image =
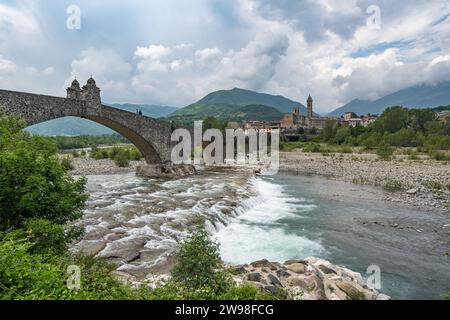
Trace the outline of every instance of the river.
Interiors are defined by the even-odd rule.
[[[315,176],[301,176],[283,173],[270,177],[255,177],[249,172],[241,170],[217,170],[213,171],[201,171],[199,175],[171,181],[141,179],[132,174],[88,176],[88,190],[91,196],[84,216],[78,223],[86,228],[86,237],[73,249],[93,253],[119,263],[119,269],[141,278],[153,273],[167,273],[173,263],[172,255],[179,241],[191,230],[203,223],[221,244],[221,254],[224,261],[238,264],[247,263],[264,258],[274,261],[281,261],[316,256],[359,272],[365,277],[367,266],[376,265],[381,269],[381,292],[391,295],[395,299],[439,299],[441,295],[450,290],[450,258],[446,254],[450,247],[450,224],[449,214],[430,210],[422,210],[383,200],[383,191],[375,187],[356,185]]]

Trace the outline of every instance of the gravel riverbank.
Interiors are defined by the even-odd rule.
[[[366,184],[380,186],[386,190],[385,197],[386,201],[401,202],[420,207],[435,208],[442,211],[447,210],[450,203],[450,165],[445,163],[432,160],[410,160],[402,158],[389,161],[380,161],[376,155],[370,154],[336,154],[332,156],[315,153],[307,153],[300,151],[280,152],[280,170],[301,174],[323,175],[333,179],[351,182],[359,184]]]
[[[72,158],[73,163],[73,170],[69,171],[71,175],[97,175],[118,174],[122,173],[135,172],[137,166],[143,165],[146,163],[144,160],[138,161],[131,161],[129,167],[125,167],[121,168],[116,165],[111,159],[107,159],[95,160],[91,158],[87,157],[79,157],[77,158]]]

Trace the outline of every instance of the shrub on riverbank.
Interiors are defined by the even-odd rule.
[[[74,168],[73,165],[72,159],[67,156],[66,156],[61,159],[61,164],[64,169],[68,171],[72,170]]]
[[[90,154],[90,157],[97,160],[104,159],[110,159],[114,161],[117,166],[122,167],[128,167],[130,161],[139,161],[143,157],[141,153],[136,147],[132,146],[125,147],[101,148],[93,148]]]
[[[204,229],[200,229],[183,241],[176,255],[176,264],[172,272],[172,278],[168,283],[152,292],[151,295],[153,299],[174,300],[184,299],[193,300],[211,300],[216,299],[239,300],[253,300],[276,299],[282,297],[275,294],[263,293],[258,289],[250,285],[237,286],[233,281],[231,273],[223,269],[219,254],[219,245],[213,241]]]
[[[59,150],[77,149],[97,147],[103,145],[112,145],[124,143],[130,143],[127,139],[117,134],[110,135],[90,136],[74,136],[76,137],[59,136],[52,138],[56,143]]]

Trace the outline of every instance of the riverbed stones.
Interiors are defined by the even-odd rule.
[[[270,269],[271,270],[277,270],[277,267],[274,265],[275,264],[270,262],[266,259],[262,259],[264,260],[259,260],[251,263],[250,265],[253,267],[257,268],[261,268],[265,267]]]
[[[273,285],[277,287],[281,287],[283,286],[279,279],[274,275],[273,274],[269,274],[267,277],[268,282]]]
[[[233,276],[237,284],[248,283],[265,292],[277,292],[285,295],[287,299],[304,300],[363,300],[390,299],[387,295],[382,295],[375,290],[369,289],[360,274],[349,269],[333,265],[328,261],[321,259],[312,257],[302,260],[290,260],[283,264],[271,262],[267,260],[262,260],[256,261],[244,267],[245,272]]]
[[[102,240],[82,240],[75,246],[76,250],[76,251],[88,256],[94,256],[104,249],[106,245],[106,241]]]
[[[262,276],[261,274],[257,272],[252,272],[254,273],[250,273],[247,275],[247,279],[248,281],[257,282],[261,282]]]
[[[445,186],[449,184],[450,178],[450,171],[447,164],[430,159],[424,159],[420,161],[410,161],[403,159],[394,159],[390,161],[378,161],[376,154],[338,154],[334,157],[326,156],[316,153],[309,153],[298,150],[293,152],[280,152],[280,170],[292,172],[298,174],[314,174],[328,177],[333,179],[368,185],[383,186],[390,182],[397,182],[401,185],[400,192],[384,192],[385,201],[400,202],[429,209],[434,208],[447,213],[447,207],[450,203],[450,190],[443,188],[436,190],[434,186]],[[355,161],[356,157],[365,161]],[[343,195],[334,195],[338,198]],[[353,188],[356,192],[358,188]]]
[[[287,266],[288,270],[289,270],[295,273],[302,274],[306,272],[306,265],[302,263],[293,263]]]
[[[418,193],[418,189],[414,188],[412,189],[410,189],[405,192],[409,195],[414,195]]]
[[[120,271],[114,270],[111,274],[118,280],[125,285],[128,285],[133,283],[137,281],[136,277],[128,273],[127,273]]]
[[[151,165],[141,165],[136,168],[136,175],[147,178],[177,178],[197,174],[196,168],[192,165],[187,165],[157,164],[153,164]]]

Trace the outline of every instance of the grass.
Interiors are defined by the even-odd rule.
[[[429,180],[422,182],[422,185],[429,189],[439,191],[444,189],[446,187],[443,184],[437,181]],[[449,187],[448,185],[447,188]]]
[[[438,161],[450,161],[450,154],[443,152],[439,151],[435,151],[430,153],[430,157]]]
[[[400,181],[392,179],[393,180],[388,180],[383,183],[382,184],[383,189],[389,192],[397,192],[402,191],[406,189],[406,186]]]
[[[354,152],[353,148],[347,145],[341,145],[325,144],[313,142],[302,142],[296,141],[298,142],[282,142],[280,145],[280,151],[290,152],[301,148],[303,152],[314,153],[320,153],[324,155],[327,155],[331,153],[337,153],[350,154]]]

